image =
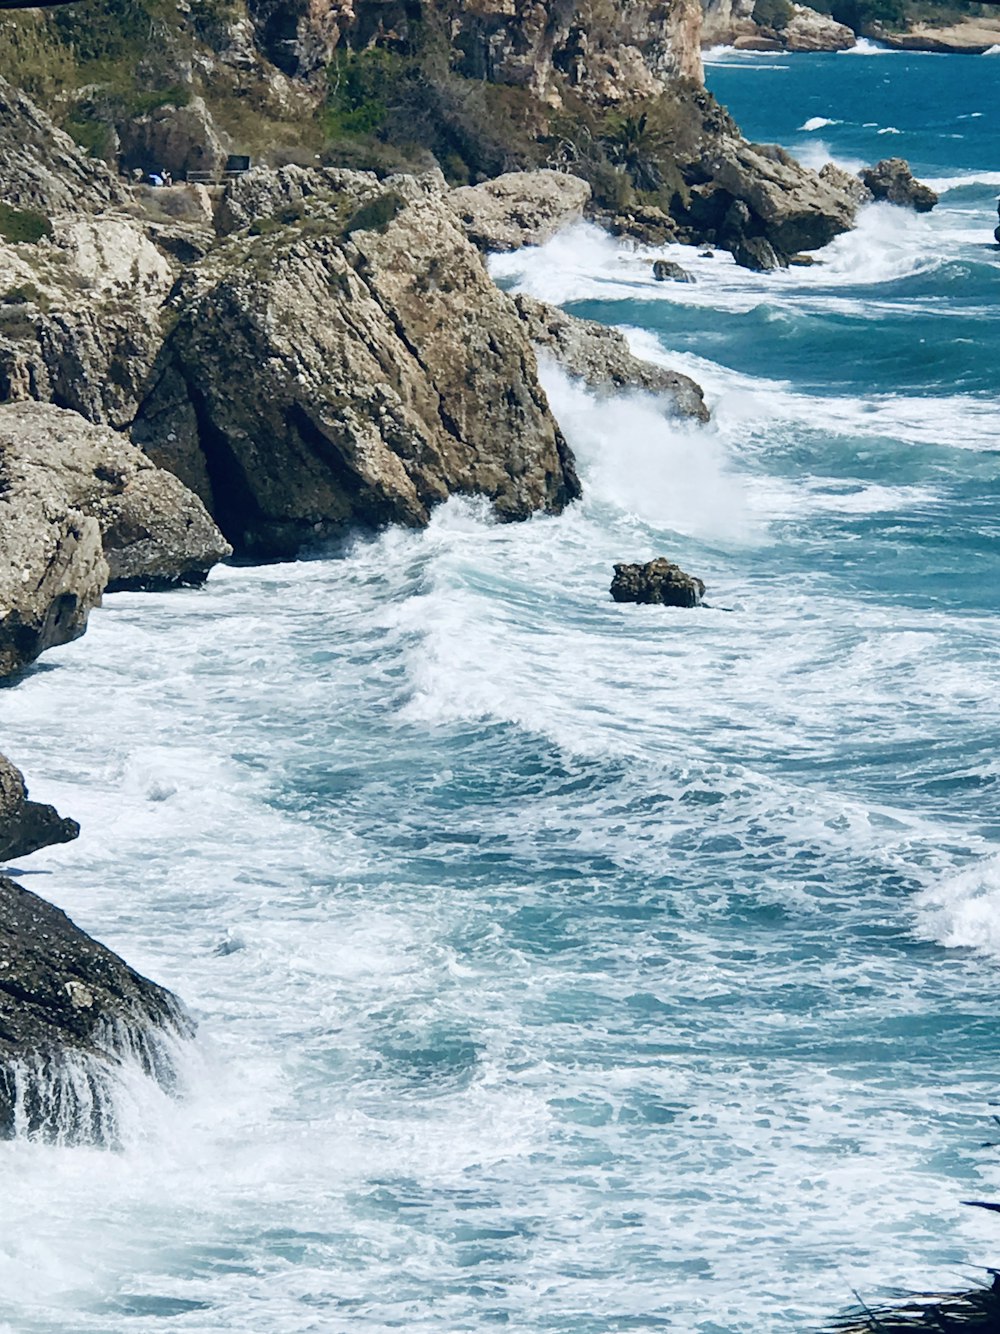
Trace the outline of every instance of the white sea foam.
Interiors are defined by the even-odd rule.
[[[864,56],[899,54],[898,50],[886,45],[878,43],[867,38],[857,38],[853,46],[837,53],[839,55]]]
[[[819,116],[808,118],[798,129],[808,132],[813,132],[821,128],[828,126],[839,125],[843,121]]]
[[[881,127],[877,132],[880,135],[898,135],[904,132],[893,126]]]
[[[993,856],[941,880],[922,891],[914,902],[920,934],[948,948],[971,948],[1000,959],[1000,856]]]

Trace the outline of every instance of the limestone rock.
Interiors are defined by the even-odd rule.
[[[914,178],[906,161],[900,158],[884,159],[861,173],[861,181],[875,199],[914,209],[919,212],[931,211],[940,198],[934,191]]]
[[[61,817],[53,806],[28,800],[23,774],[5,757],[0,754],[0,862],[22,857],[49,845],[71,841],[79,836],[80,826],[75,820]]]
[[[158,314],[173,284],[178,264],[157,247],[137,221],[121,216],[88,217],[65,215],[56,221],[52,237],[34,246],[0,244],[0,402],[33,399],[60,402],[94,421],[125,427],[135,414],[143,385],[162,340]]]
[[[126,1061],[137,1061],[148,1075],[170,1089],[177,1079],[169,1039],[192,1034],[193,1026],[175,997],[130,969],[119,957],[77,928],[64,913],[7,878],[0,877],[0,1138],[21,1134],[64,1142],[115,1143],[116,1131],[113,1094],[115,1070]]]
[[[580,218],[591,194],[590,186],[578,177],[551,170],[540,171],[507,173],[477,186],[464,187],[454,190],[449,197],[466,234],[480,248],[491,251],[512,251],[527,245],[541,245],[563,227]]]
[[[661,557],[644,564],[614,564],[614,577],[610,590],[614,601],[647,604],[658,604],[690,608],[699,605],[704,595],[705,585],[701,580],[684,572],[680,567]]]
[[[857,207],[872,202],[873,195],[858,177],[830,162],[824,165],[819,173],[820,179],[827,183],[837,190],[845,192],[854,202]]]
[[[162,473],[121,435],[85,422],[77,413],[33,401],[0,406],[0,617],[0,678],[14,673],[47,649],[82,635],[90,608],[99,605],[104,588],[146,588],[198,582],[230,550],[198,499],[171,475]]]
[[[856,45],[856,36],[851,28],[805,5],[792,4],[792,16],[780,33],[785,49],[799,52],[848,50]]]
[[[229,148],[213,119],[202,97],[193,97],[185,106],[163,105],[144,115],[123,121],[118,127],[120,146],[120,159],[124,167],[141,169],[145,174],[166,170],[179,179],[189,172],[219,173],[225,166]]]
[[[803,166],[777,145],[750,144],[728,133],[707,141],[701,168],[709,182],[692,190],[692,216],[701,226],[720,227],[735,199],[747,207],[747,233],[764,236],[777,253],[787,255],[824,246],[837,235],[853,227],[858,204],[855,194],[836,177],[824,176]]]
[[[625,336],[614,328],[568,315],[560,309],[524,295],[517,295],[514,303],[535,345],[549,352],[569,374],[582,379],[590,387],[602,392],[614,392],[634,388],[662,397],[673,414],[706,421],[709,416],[700,386],[686,376],[642,360],[631,353]]]
[[[34,209],[48,215],[64,212],[97,211],[127,202],[126,191],[104,164],[87,157],[68,135],[57,129],[46,115],[27,97],[0,77],[0,160],[3,164],[3,199],[6,204],[22,209]]]
[[[261,220],[291,221],[304,213],[307,201],[318,201],[341,207],[345,214],[382,192],[383,187],[374,173],[332,168],[306,168],[290,165],[275,169],[259,165],[228,183],[215,218],[217,235],[225,236]]]
[[[447,200],[416,185],[409,203],[396,188],[386,191],[345,223],[341,210],[309,197],[306,222],[256,236],[240,233],[208,258],[193,279],[192,295],[159,361],[156,382],[133,428],[133,437],[153,459],[199,489],[236,550],[250,554],[284,555],[355,525],[426,524],[432,506],[454,493],[486,495],[502,518],[523,518],[540,509],[557,512],[580,492],[571,455],[548,408],[526,332],[509,299],[493,285],[476,249],[463,237]]]

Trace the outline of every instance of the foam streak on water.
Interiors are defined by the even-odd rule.
[[[1000,1188],[996,1152],[983,1147],[999,1064],[1000,522],[990,415],[996,388],[996,256],[978,240],[990,217],[983,185],[962,188],[928,219],[876,208],[814,268],[765,277],[679,251],[696,285],[653,284],[647,256],[586,230],[496,263],[500,279],[627,329],[638,351],[697,373],[715,412],[707,430],[671,421],[644,395],[602,399],[544,364],[544,385],[579,458],[586,498],[562,517],[499,526],[474,502],[447,504],[424,533],[389,531],[328,559],[217,571],[202,592],[111,596],[87,633],[2,697],[3,740],[37,792],[83,820],[81,841],[27,858],[28,883],[189,1003],[202,1024],[178,1103],[137,1081],[119,1153],[17,1141],[0,1147],[0,1327],[24,1334],[151,1331],[518,1330],[574,1334],[657,1329],[747,1334],[809,1329],[863,1294],[951,1285],[996,1258],[996,1226],[958,1202]],[[841,104],[866,71],[941,68],[897,53],[892,61],[805,57],[771,75],[787,139],[813,116],[845,157],[864,115]],[[606,595],[613,561],[668,554],[707,580],[709,606],[691,612],[615,606]],[[758,63],[742,60],[714,71],[754,103]],[[975,174],[985,163],[940,152],[938,175]],[[879,119],[917,134],[903,93]]]

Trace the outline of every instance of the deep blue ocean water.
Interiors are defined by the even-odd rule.
[[[17,1334],[511,1329],[559,1334],[663,1330],[758,1334],[816,1329],[855,1298],[974,1281],[1000,1259],[1000,1224],[959,1201],[1000,1193],[1000,1149],[985,1147],[1000,1083],[1000,527],[996,417],[1000,252],[995,247],[1000,59],[865,53],[792,57],[712,55],[706,80],[753,138],[777,140],[816,165],[902,154],[944,194],[933,215],[874,206],[810,268],[759,276],[676,247],[696,284],[654,284],[650,258],[585,227],[495,263],[497,279],[629,330],[636,349],[696,375],[714,408],[709,429],[677,426],[641,395],[600,401],[546,366],[546,387],[579,459],[587,496],[564,517],[496,527],[477,504],[449,503],[425,533],[390,531],[330,559],[217,571],[202,592],[110,596],[83,640],[53,654],[1,701],[3,749],[23,765],[35,791],[85,822],[80,842],[26,859],[24,881],[187,1001],[202,1025],[179,1102],[125,1079],[122,1151],[0,1144],[0,1326]],[[709,606],[693,612],[615,606],[606,595],[613,561],[668,555],[707,580]]]

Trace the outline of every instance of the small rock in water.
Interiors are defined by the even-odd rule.
[[[710,259],[715,257],[715,252],[711,249],[706,249],[698,253],[700,258],[706,258]]]
[[[674,261],[660,259],[655,261],[653,267],[653,276],[658,281],[674,281],[688,283],[696,282],[694,276]]]
[[[705,590],[703,581],[686,573],[677,565],[661,557],[644,564],[615,563],[615,572],[610,590],[612,598],[617,602],[693,607],[701,603]]]
[[[734,244],[732,252],[735,262],[740,266],[756,272],[768,272],[780,267],[782,262],[769,241],[762,236],[742,237]]]
[[[931,211],[940,198],[934,191],[914,178],[907,161],[901,158],[883,159],[861,173],[861,180],[875,199],[906,207],[911,207],[919,212]]]

